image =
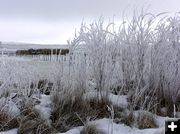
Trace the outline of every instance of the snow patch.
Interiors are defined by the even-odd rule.
[[[0,99],[0,107],[1,109],[0,110],[8,113],[8,114],[12,116],[16,116],[20,114],[20,111],[15,103],[9,98],[4,98],[4,97]]]
[[[115,95],[111,93],[108,93],[109,99],[112,103],[112,104],[122,108],[127,108],[128,104],[127,97],[126,95]],[[93,98],[97,96],[97,92],[95,91],[93,92],[88,92],[84,94],[84,98],[88,99]],[[103,95],[107,94],[105,93],[107,92],[102,92]],[[100,92],[99,95],[100,97]]]
[[[12,129],[12,130],[1,132],[0,133],[1,134],[17,134],[17,130],[19,129]]]
[[[50,125],[51,121],[50,118],[51,114],[51,110],[52,112],[51,107],[51,102],[52,104],[50,97],[50,96],[45,95],[41,95],[40,104],[35,106],[35,108],[39,113],[42,119],[43,119],[47,120]]]

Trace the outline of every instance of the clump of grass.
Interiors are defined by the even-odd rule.
[[[20,117],[18,132],[18,134],[32,134],[30,133],[37,134],[41,133],[45,134],[48,134],[52,132],[52,128],[49,125],[45,120],[41,119],[39,113],[35,111],[35,110],[31,108],[28,108],[24,110],[24,111]]]
[[[96,125],[92,124],[90,125],[88,124],[84,126],[80,133],[81,134],[105,134],[105,133],[97,128]]]
[[[23,108],[21,108],[21,112],[19,116],[19,121],[18,134],[48,134],[54,132],[54,131],[47,121],[41,118],[40,114],[35,110],[34,105],[35,105],[33,101],[31,99],[27,99],[24,101],[26,101],[23,106]]]
[[[91,99],[85,101],[89,104],[90,110],[94,111],[92,110],[96,110],[96,114],[97,116],[95,117],[100,118],[109,117],[109,113],[110,114],[108,110],[107,106],[111,106],[112,104],[109,99],[105,97],[101,97],[100,99],[95,98],[91,98]]]
[[[40,133],[41,134],[43,133],[44,134],[48,134],[52,132],[52,130],[48,124],[48,123],[41,119],[42,118],[36,117],[33,119],[28,118],[30,117],[25,117],[21,119],[20,125],[18,130],[18,134],[26,134],[24,133],[31,134],[29,133],[38,134]]]
[[[19,125],[17,117],[13,117],[8,114],[8,113],[1,111],[0,112],[0,131],[4,131],[9,130],[15,128],[17,128]]]
[[[139,114],[137,118],[137,124],[139,129],[153,128],[157,128],[158,127],[155,121],[153,114],[149,113],[149,112],[142,111],[137,114]]]
[[[157,115],[162,116],[166,116],[173,117],[173,111],[174,113],[173,108],[173,104],[172,100],[166,97],[166,99],[163,95],[160,100],[160,96],[159,98],[158,101],[159,99],[159,104],[155,107],[157,107],[157,113],[156,111]]]
[[[70,129],[72,126],[83,125],[82,121],[80,120],[76,114],[76,113],[81,114],[87,109],[87,108],[82,97],[78,96],[73,96],[70,94],[65,94],[63,95],[59,94],[55,94],[52,99],[54,105],[54,109],[51,115],[52,125],[54,128],[61,132],[64,132]]]
[[[129,112],[127,113],[123,111],[122,112],[116,111],[115,113],[115,117],[114,122],[118,124],[121,123],[123,123],[129,126],[132,126],[133,122],[134,124],[135,118],[133,112]]]
[[[94,119],[104,118],[105,117],[109,117],[109,112],[107,108],[107,105],[112,105],[108,98],[103,98],[99,99],[95,98],[87,99],[84,98],[82,94],[78,95],[71,93],[67,93],[62,95],[56,93],[52,98],[54,106],[52,114],[51,113],[52,126],[56,129],[61,132],[64,132],[74,127],[84,125],[83,122],[85,122],[88,117],[90,117]]]
[[[133,112],[131,112],[129,113],[122,118],[121,121],[123,123],[129,126],[133,126],[132,125],[135,119],[134,116]]]

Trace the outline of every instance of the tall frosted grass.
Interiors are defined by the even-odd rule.
[[[74,40],[70,42],[71,50],[73,50],[72,55],[80,54],[82,59],[87,58],[87,63],[83,64],[81,59],[80,63],[84,66],[79,66],[80,70],[86,70],[86,75],[82,79],[86,78],[86,83],[90,77],[95,81],[97,91],[99,91],[102,97],[102,92],[107,92],[111,89],[117,90],[118,94],[131,92],[131,108],[137,110],[142,109],[158,113],[163,107],[167,108],[168,115],[173,115],[173,106],[178,107],[179,103],[176,101],[179,96],[180,86],[179,81],[180,77],[180,73],[179,69],[180,65],[180,43],[179,39],[180,33],[180,16],[178,13],[173,16],[169,16],[165,14],[154,15],[150,13],[145,14],[141,11],[140,15],[134,14],[131,20],[123,20],[123,23],[119,27],[119,31],[114,30],[114,22],[110,23],[106,25],[102,18],[88,26],[83,23],[77,36],[75,36]],[[84,75],[84,72],[78,71],[79,73]],[[86,57],[83,56],[85,51]]]

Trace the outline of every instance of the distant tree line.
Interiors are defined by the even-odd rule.
[[[50,54],[57,55],[65,55],[69,53],[69,49],[30,49],[26,50],[20,50],[16,51],[16,55],[52,55]]]

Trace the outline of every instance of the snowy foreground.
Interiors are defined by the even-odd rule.
[[[95,125],[98,129],[106,134],[163,134],[165,130],[164,123],[167,118],[165,117],[163,117],[155,116],[156,123],[159,127],[158,128],[144,129],[138,129],[135,123],[133,127],[126,126],[126,125],[121,123],[119,124],[113,123],[113,120],[111,119],[105,118],[93,121],[90,121],[89,124]],[[49,120],[50,112],[51,112],[50,105],[51,102],[50,97],[49,95],[41,95],[39,101],[41,101],[40,104],[36,105],[35,107],[40,113],[43,119]],[[110,101],[114,104],[124,108],[126,108],[128,104],[127,99],[128,98],[124,95],[119,95],[121,96],[110,94],[109,95]],[[19,111],[18,110],[17,106],[11,101],[10,100],[8,104],[9,106],[9,110],[8,112],[12,114],[18,114]],[[79,127],[74,128],[64,133],[57,133],[60,134],[80,134],[81,129],[82,131],[83,126],[79,126]],[[18,129],[13,129],[8,131],[2,132],[0,132],[0,134],[17,134]],[[87,97],[89,98],[94,96],[95,94],[95,92],[90,92],[84,95],[86,96],[83,97]],[[140,111],[135,111],[134,113],[135,117]],[[3,98],[2,97],[0,101],[1,103],[3,102]]]
[[[113,134],[164,134],[165,129],[163,128],[165,127],[161,127],[156,129],[145,129],[141,130],[136,128],[131,128],[123,124],[114,124],[116,123],[111,124],[111,120],[104,118],[106,119],[103,119],[91,122],[92,123],[96,124],[98,128],[104,132],[108,133],[107,134],[111,133],[112,130],[113,132]],[[81,131],[82,127],[78,127],[73,129],[65,133],[57,133],[60,134],[80,134],[80,129]],[[17,129],[15,129],[8,131],[4,132],[0,132],[0,134],[17,134]]]

